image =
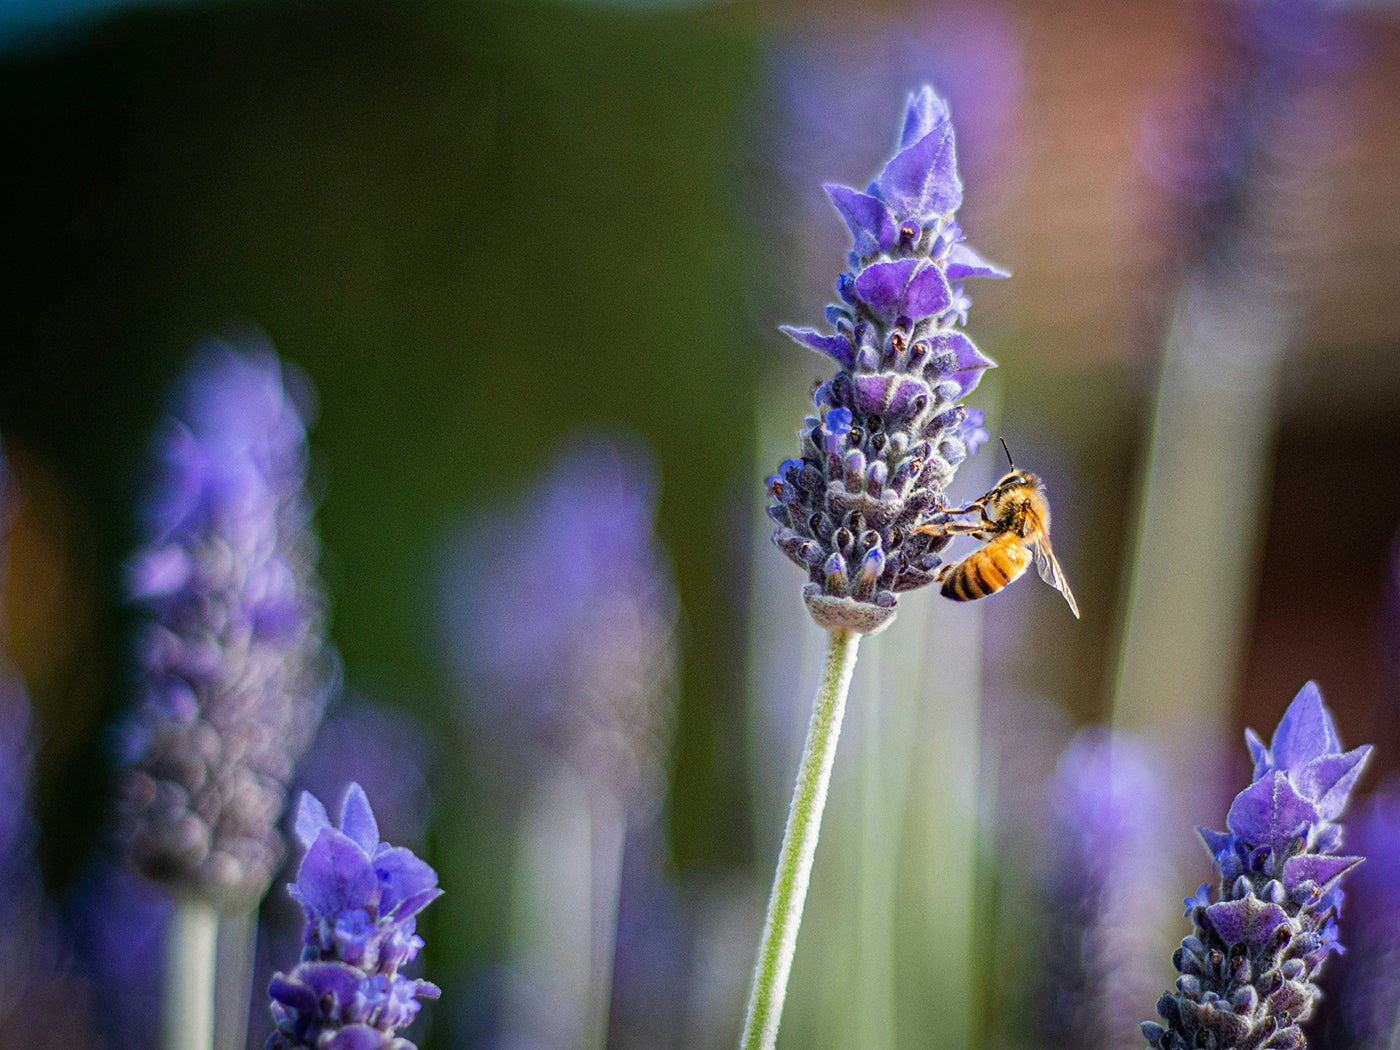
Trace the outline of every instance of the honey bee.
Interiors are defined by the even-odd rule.
[[[1016,469],[1007,450],[1007,457],[1012,469],[989,492],[966,506],[944,512],[952,516],[979,514],[980,521],[932,523],[916,527],[913,531],[942,536],[965,534],[984,541],[984,545],[957,562],[942,566],[935,578],[944,596],[960,602],[983,598],[998,591],[1021,576],[1034,559],[1039,576],[1063,595],[1077,619],[1080,614],[1066,577],[1052,550],[1049,537],[1050,514],[1042,480],[1036,474]]]

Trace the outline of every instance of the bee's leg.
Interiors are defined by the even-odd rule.
[[[981,523],[932,522],[918,526],[911,530],[912,533],[923,533],[936,536],[949,536],[961,534],[971,535],[981,539],[985,534],[985,525]]]
[[[952,516],[959,516],[979,512],[985,516],[986,512],[986,503],[989,497],[985,495],[960,508],[943,509],[942,513]]]

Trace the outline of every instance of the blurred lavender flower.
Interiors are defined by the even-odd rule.
[[[610,1050],[655,1050],[682,1046],[685,1022],[686,999],[693,938],[676,884],[663,874],[664,843],[658,835],[642,833],[628,837],[623,862],[607,1045]]]
[[[30,807],[33,751],[29,700],[22,680],[3,658],[4,614],[0,606],[0,1024],[8,1031],[22,1014],[30,984],[31,965],[26,962],[32,954],[38,932],[37,914],[42,901],[42,891],[36,861],[37,830]],[[3,597],[9,550],[8,543],[9,527],[13,517],[15,491],[4,456],[0,453],[0,597]]]
[[[1159,899],[1157,867],[1141,863],[1156,847],[1157,820],[1162,808],[1160,770],[1129,737],[1091,728],[1078,733],[1063,752],[1051,786],[1040,874],[1048,943],[1041,965],[1041,987],[1033,1030],[1040,1045],[1108,1050],[1130,1044],[1137,1031],[1138,1010],[1157,982],[1151,917],[1142,902]]]
[[[517,505],[484,517],[460,534],[447,554],[446,635],[470,694],[474,737],[520,791],[519,834],[511,897],[511,949],[517,978],[507,982],[502,1038],[548,1046],[603,1047],[607,1034],[624,845],[630,831],[655,821],[665,796],[676,664],[675,637],[678,604],[667,560],[655,534],[656,476],[652,459],[640,445],[590,437],[575,442]]]
[[[380,828],[392,840],[410,848],[419,848],[425,843],[432,811],[432,793],[429,783],[433,749],[427,729],[405,710],[383,706],[362,698],[347,696],[329,711],[296,770],[294,786],[319,798],[343,798],[351,783],[359,783],[376,802],[376,815]]]
[[[61,924],[45,893],[38,855],[39,828],[32,811],[35,746],[35,730],[28,692],[20,675],[4,658],[5,612],[0,600],[0,1044],[29,1047],[86,1045],[93,1039],[88,1006],[90,994],[78,974]],[[17,506],[18,487],[10,475],[5,457],[0,452],[0,596],[2,600],[9,556],[9,531]]]
[[[1305,1045],[1299,1025],[1311,1015],[1319,991],[1313,981],[1330,951],[1340,951],[1336,921],[1342,898],[1338,880],[1363,858],[1337,855],[1343,835],[1337,820],[1371,750],[1368,745],[1343,753],[1333,720],[1315,684],[1308,682],[1292,701],[1267,747],[1251,729],[1245,734],[1254,762],[1254,782],[1234,798],[1224,833],[1198,828],[1220,877],[1216,903],[1211,904],[1205,883],[1185,902],[1196,931],[1184,939],[1172,960],[1180,972],[1175,993],[1164,993],[1156,1006],[1163,1023],[1143,1022],[1141,1029],[1149,1044],[1162,1050],[1184,1050],[1202,1046],[1226,1048],[1299,1048]]]
[[[1239,0],[1198,9],[1205,24],[1203,47],[1191,50],[1192,66],[1181,71],[1154,107],[1144,127],[1140,156],[1146,170],[1175,198],[1175,207],[1166,219],[1172,235],[1184,239],[1187,252],[1209,267],[1223,265],[1271,266],[1283,240],[1298,239],[1298,199],[1270,205],[1269,196],[1297,191],[1297,174],[1316,168],[1337,132],[1340,113],[1334,108],[1325,113],[1310,112],[1310,93],[1354,59],[1356,50],[1345,19],[1346,5],[1314,0]],[[1309,255],[1315,251],[1315,235],[1301,235]],[[1259,226],[1261,202],[1275,211]]]
[[[0,1025],[11,1031],[16,1018],[21,1017],[33,967],[32,957],[38,935],[38,912],[43,900],[35,854],[37,831],[30,809],[32,758],[29,703],[22,683],[9,667],[0,662]],[[0,542],[0,571],[3,566],[3,542]]]
[[[380,841],[377,822],[361,786],[352,784],[345,798],[338,829],[332,825],[324,806],[313,796],[304,792],[297,813],[296,834],[307,851],[290,893],[303,907],[306,919],[302,960],[291,972],[274,974],[269,990],[276,1027],[267,1044],[268,1050],[409,1050],[414,1045],[394,1033],[414,1020],[421,1007],[420,999],[437,999],[440,990],[429,981],[404,977],[397,971],[416,957],[423,943],[416,931],[416,915],[441,894],[435,871],[410,851]]]
[[[281,365],[272,350],[216,344],[195,362],[176,391],[170,421],[156,443],[159,477],[143,510],[144,547],[128,566],[131,596],[146,618],[139,638],[139,708],[125,732],[121,816],[131,858],[142,874],[223,908],[245,907],[264,893],[284,853],[277,827],[294,763],[314,732],[336,665],[322,638],[323,601],[312,576],[318,545],[310,529],[311,505],[304,488],[307,466],[305,418],[310,391],[301,375]]]
[[[65,899],[66,924],[81,971],[93,987],[101,989],[102,1029],[107,1050],[147,1050],[160,1044],[160,1015],[151,1005],[160,1001],[164,946],[173,906],[168,894],[111,856],[95,857]]]
[[[943,490],[966,455],[986,439],[980,412],[959,404],[991,363],[960,329],[968,304],[959,281],[971,277],[1008,275],[967,247],[954,215],[963,200],[948,106],[927,86],[909,98],[897,152],[865,192],[830,184],[824,188],[854,237],[850,266],[836,281],[841,303],[826,307],[833,334],[787,326],[781,329],[795,340],[834,359],[840,370],[813,393],[818,414],[806,418],[800,432],[801,458],[786,460],[769,480],[775,543],[810,575],[803,595],[813,616],[822,627],[870,632],[884,625],[894,613],[897,593],[932,582],[947,538],[913,531],[918,526],[942,521]]]
[[[654,463],[641,446],[588,436],[561,455],[544,479],[514,507],[484,518],[461,536],[447,558],[446,624],[452,654],[472,687],[475,730],[488,741],[508,744],[509,761],[541,773],[562,758],[592,789],[641,813],[652,813],[664,793],[674,691],[677,600],[669,567],[654,532],[657,487]],[[529,553],[540,549],[560,552],[543,560]]]
[[[1321,1012],[1316,1029],[1308,1034],[1309,1044],[1324,1050],[1391,1050],[1400,1034],[1400,780],[1392,775],[1385,780],[1367,804],[1348,818],[1349,835],[1367,861],[1348,878],[1348,911],[1341,923],[1347,946],[1346,954],[1329,968],[1324,988],[1328,992],[1327,1009]]]

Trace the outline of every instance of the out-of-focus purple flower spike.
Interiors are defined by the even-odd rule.
[[[948,536],[918,529],[940,520],[944,491],[960,462],[987,438],[961,402],[992,364],[960,330],[971,302],[954,280],[1008,274],[965,246],[955,215],[963,196],[949,106],[927,85],[908,98],[896,153],[864,192],[836,184],[823,187],[852,234],[851,269],[837,279],[838,302],[826,307],[832,334],[787,326],[781,329],[793,339],[834,359],[839,371],[814,394],[817,413],[805,419],[799,432],[800,460],[789,460],[769,481],[775,545],[809,574],[803,597],[820,626],[866,634],[883,628],[894,614],[898,594],[933,581]]]
[[[589,434],[563,451],[544,475],[508,507],[462,531],[449,554],[445,617],[450,651],[475,702],[470,709],[476,734],[503,763],[503,773],[540,775],[563,764],[598,798],[639,815],[654,813],[663,794],[673,709],[677,599],[668,559],[655,532],[658,478],[651,454],[640,442]],[[531,548],[559,552],[546,559],[523,556]]]
[[[1335,926],[1343,898],[1337,882],[1362,859],[1338,854],[1342,830],[1332,821],[1339,815],[1370,748],[1343,753],[1334,722],[1313,682],[1297,694],[1266,748],[1251,730],[1246,738],[1255,761],[1255,781],[1237,796],[1229,812],[1227,833],[1200,830],[1220,878],[1216,903],[1211,903],[1204,887],[1186,903],[1196,931],[1183,941],[1173,960],[1182,977],[1156,1005],[1162,1022],[1146,1022],[1140,1027],[1150,1046],[1166,1050],[1184,1050],[1204,1046],[1241,1048],[1303,1047],[1301,1025],[1311,1014],[1319,993],[1314,981],[1328,955],[1342,951]]]
[[[1321,1013],[1318,1044],[1328,1050],[1389,1050],[1400,1031],[1400,782],[1393,775],[1386,778],[1363,808],[1348,819],[1348,837],[1368,861],[1347,877],[1347,913],[1341,924],[1349,952],[1329,968],[1327,983],[1329,1008]],[[1313,880],[1321,887],[1328,872],[1313,874]]]
[[[338,665],[323,638],[324,602],[313,574],[318,545],[310,529],[311,503],[306,493],[308,385],[266,346],[215,344],[199,355],[174,393],[170,420],[155,442],[156,475],[143,514],[143,546],[129,564],[130,592],[143,618],[138,645],[138,706],[124,733],[120,814],[129,855],[140,872],[184,894],[230,911],[245,908],[262,896],[284,852],[278,825],[295,761],[313,734]]]
[[[1036,1005],[1037,1045],[1102,1050],[1122,1047],[1133,1035],[1143,1000],[1154,990],[1157,971],[1144,929],[1152,925],[1145,901],[1156,896],[1161,876],[1141,859],[1155,848],[1163,795],[1163,773],[1147,751],[1129,736],[1088,728],[1077,734],[1063,753],[1050,788],[1039,876],[1043,900],[1040,910],[1049,946],[1041,962]]]

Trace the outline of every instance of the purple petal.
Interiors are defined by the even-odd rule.
[[[885,374],[865,374],[855,376],[853,381],[855,406],[858,410],[865,414],[880,413],[884,411],[891,385],[897,376],[887,373]]]
[[[1287,913],[1280,906],[1253,898],[1215,903],[1206,909],[1207,920],[1223,940],[1230,945],[1243,944],[1253,949],[1263,946],[1278,927],[1288,923]]]
[[[193,574],[194,565],[187,550],[178,543],[170,543],[145,553],[133,559],[127,570],[129,596],[138,600],[145,600],[172,595],[185,586]]]
[[[904,148],[925,137],[939,124],[949,121],[950,115],[947,103],[935,94],[931,86],[926,84],[916,93],[912,93],[908,96],[904,121],[899,142],[900,148]]]
[[[322,830],[303,860],[297,879],[298,891],[310,915],[330,917],[354,908],[372,910],[378,906],[380,898],[380,881],[368,856],[354,841],[336,830],[328,828]]]
[[[844,368],[851,368],[854,361],[854,349],[846,337],[839,335],[824,335],[810,328],[799,328],[785,325],[778,328],[782,333],[813,350],[827,354],[837,361]]]
[[[1201,883],[1193,896],[1184,899],[1183,903],[1185,907],[1185,916],[1189,918],[1195,907],[1207,907],[1210,903],[1210,883]]]
[[[426,890],[437,886],[438,878],[432,867],[405,848],[399,847],[378,853],[374,859],[374,868],[383,890],[380,900],[381,914],[391,915],[405,902]]]
[[[921,396],[924,400],[924,407],[934,402],[934,395],[926,383],[919,379],[908,375],[903,375],[893,384],[887,400],[886,412],[897,417],[903,417],[915,414],[922,409],[916,402]]]
[[[856,405],[864,413],[889,413],[902,416],[914,412],[914,400],[922,394],[929,404],[933,401],[932,393],[926,383],[906,374],[892,373],[858,375],[854,377],[854,390]]]
[[[358,783],[352,782],[347,791],[342,810],[340,830],[353,841],[367,854],[373,854],[380,843],[378,826],[366,795]]]
[[[322,1009],[322,1000],[330,995],[340,1008],[353,1001],[364,976],[358,969],[343,962],[335,961],[305,962],[298,964],[290,974],[275,975],[269,988],[270,997],[301,1011],[327,1016]]]
[[[1291,892],[1303,882],[1311,881],[1316,884],[1320,891],[1325,891],[1331,883],[1363,861],[1363,857],[1308,854],[1302,854],[1286,860],[1284,867],[1284,887]]]
[[[1274,771],[1241,792],[1232,803],[1227,820],[1230,830],[1253,846],[1272,848],[1281,853],[1286,851],[1293,839],[1306,833],[1309,827],[1320,822],[1316,808],[1296,792],[1285,773]]]
[[[905,287],[920,261],[915,259],[903,259],[895,261],[875,263],[862,270],[855,280],[855,295],[878,313],[892,316],[899,308]]]
[[[915,273],[904,290],[901,312],[913,319],[932,316],[943,312],[952,303],[952,292],[946,277],[938,267],[928,264]]]
[[[835,184],[824,184],[823,188],[849,228],[854,241],[853,249],[858,256],[865,256],[890,248],[897,236],[897,225],[885,204],[878,198],[851,188]]]
[[[849,432],[853,425],[853,416],[849,409],[842,407],[829,409],[824,418],[823,425],[828,434],[837,438],[844,438]]]
[[[1198,826],[1196,830],[1213,859],[1221,854],[1231,842],[1231,835],[1227,832],[1219,832],[1204,827]]]
[[[1245,728],[1245,738],[1254,766],[1253,779],[1257,780],[1269,770],[1269,750],[1255,731],[1251,728]]]
[[[1339,817],[1346,804],[1348,796],[1362,770],[1371,751],[1371,745],[1366,745],[1342,754],[1323,756],[1308,763],[1295,777],[1300,791],[1314,802],[1321,817],[1326,820],[1334,820]]]
[[[366,1024],[354,1024],[339,1029],[328,1041],[317,1044],[320,1050],[386,1050],[394,1045],[396,1041],[395,1037]]]
[[[962,184],[957,173],[954,139],[951,121],[939,122],[923,137],[904,148],[890,160],[876,181],[880,196],[891,208],[898,219],[912,218],[921,220],[956,210],[962,201]]]
[[[332,827],[328,814],[323,804],[313,795],[305,791],[300,795],[295,821],[295,834],[304,849],[309,849],[316,840],[322,830]]]
[[[968,409],[962,421],[959,425],[958,432],[964,443],[969,454],[975,454],[981,446],[989,440],[989,435],[984,426],[985,417],[981,409]]]
[[[421,890],[407,897],[399,903],[395,909],[396,916],[401,918],[415,915],[443,894],[443,889],[436,887]]]
[[[1311,681],[1305,684],[1290,704],[1273,735],[1270,752],[1274,768],[1296,772],[1312,759],[1341,751],[1340,741],[1330,714],[1323,703],[1320,692],[1315,683]]]
[[[269,998],[298,1011],[310,1013],[316,1010],[318,995],[314,989],[296,978],[296,974],[289,975],[278,972],[273,975],[268,988]]]
[[[1005,278],[1011,276],[1010,272],[988,261],[972,248],[961,241],[952,245],[947,254],[946,276],[950,282],[970,277],[988,277]]]
[[[932,350],[931,358],[935,360],[950,351],[954,355],[956,362],[955,374],[981,370],[995,366],[995,362],[981,352],[968,336],[958,331],[948,331],[940,333],[929,340]]]

